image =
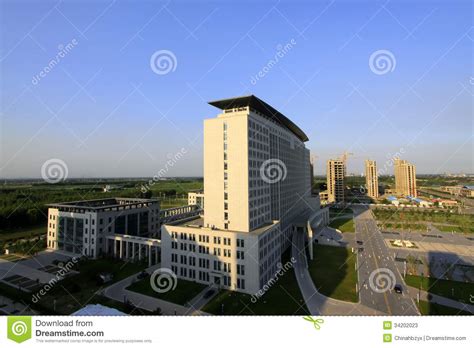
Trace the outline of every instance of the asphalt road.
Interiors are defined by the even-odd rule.
[[[371,212],[367,208],[352,206],[355,217],[356,241],[362,241],[363,245],[359,245],[365,250],[358,252],[357,261],[360,297],[361,303],[366,306],[389,315],[419,315],[419,312],[413,300],[408,296],[407,287],[400,274],[393,258],[393,253],[390,253],[384,242],[384,238],[379,230]],[[397,293],[393,290],[394,284],[401,284],[404,290],[402,294]]]

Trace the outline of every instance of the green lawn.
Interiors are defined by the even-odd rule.
[[[188,201],[187,198],[164,198],[160,200],[160,207],[161,209],[165,209],[172,208],[180,206],[188,205]]]
[[[46,224],[40,226],[27,228],[21,228],[10,230],[0,230],[0,242],[17,239],[24,238],[31,238],[35,237],[39,235],[46,235],[47,229]]]
[[[415,226],[421,222],[427,222],[434,223],[442,232],[451,232],[454,228],[440,225],[438,224],[444,224],[453,225],[456,232],[470,233],[474,233],[474,215],[470,214],[460,214],[441,211],[436,212],[431,210],[422,212],[418,211],[396,210],[374,209],[372,212],[379,223],[387,225],[390,224],[401,226],[403,224],[414,224]]]
[[[439,304],[427,302],[428,301],[419,301],[421,302],[417,305],[422,315],[472,315],[471,313],[450,307],[444,306]]]
[[[474,233],[474,227],[469,227],[469,228],[458,226],[460,225],[450,225],[452,226],[446,225],[442,225],[434,224],[434,226],[442,232],[451,232],[453,231],[459,233]]]
[[[309,314],[301,294],[295,277],[293,268],[290,268],[276,281],[262,297],[258,298],[254,297],[252,302],[252,296],[232,291],[222,290],[203,308],[203,311],[212,314],[219,315],[223,314],[228,315],[305,315]],[[289,250],[283,256],[283,263],[285,266],[290,259]]]
[[[314,259],[309,262],[309,271],[315,285],[323,295],[340,300],[352,302],[358,302],[358,294],[356,293],[357,275],[355,268],[356,256],[351,253],[350,249],[314,244]]]
[[[98,274],[102,272],[111,272],[114,276],[113,281],[105,286],[108,286],[113,283],[139,272],[145,268],[143,264],[124,262],[119,260],[105,259],[89,260],[80,262],[78,268],[80,273],[66,278],[54,286],[40,301],[43,305],[52,307],[54,299],[56,302],[56,310],[61,314],[69,314],[77,310],[90,303],[96,291],[100,290],[104,285],[100,285],[97,281]]]
[[[128,290],[136,292],[170,302],[182,305],[184,305],[196,296],[202,291],[206,288],[206,285],[181,279],[178,279],[177,285],[175,289],[164,293],[158,293],[153,290],[150,283],[150,277],[147,277],[127,287],[127,291]]]
[[[344,233],[353,232],[355,232],[355,228],[353,218],[339,218],[332,220],[329,225],[331,227],[339,230]]]
[[[340,208],[330,207],[329,210],[329,214],[332,215],[338,215],[353,214],[353,213],[352,209],[348,208]]]
[[[471,294],[474,294],[474,283],[468,283],[448,280],[425,277],[418,276],[412,275],[407,275],[405,278],[407,285],[417,288],[419,288],[421,283],[422,289],[430,293],[449,298],[460,302],[469,303]]]
[[[0,255],[0,259],[12,262],[15,262],[27,259],[27,258],[20,255],[12,254],[5,255],[4,253],[4,255]]]

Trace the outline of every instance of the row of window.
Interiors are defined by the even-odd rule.
[[[171,268],[173,272],[181,277],[183,277],[192,279],[196,279],[196,273],[198,276],[199,281],[209,282],[211,278],[209,272],[201,271],[196,272],[196,270],[192,269],[188,269],[184,267],[180,267],[172,265]],[[218,278],[222,280],[224,286],[231,287],[231,276],[223,276]],[[245,290],[245,279],[241,278],[237,278],[237,282],[236,287],[239,289]]]

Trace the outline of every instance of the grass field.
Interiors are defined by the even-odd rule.
[[[469,283],[440,279],[425,277],[411,275],[407,275],[405,278],[407,285],[417,288],[419,288],[421,283],[421,289],[433,294],[449,298],[457,301],[466,303],[470,303],[470,297],[474,292],[474,283]]]
[[[352,209],[348,208],[340,208],[330,207],[329,210],[329,214],[332,216],[349,214],[353,214],[353,213]]]
[[[353,218],[338,218],[332,220],[329,225],[331,227],[339,230],[344,233],[355,232],[355,228]]]
[[[232,291],[222,290],[203,308],[204,312],[217,315],[302,315],[309,314],[306,307],[297,283],[293,268],[289,268],[270,288],[261,298],[255,298],[252,302],[252,296]],[[283,264],[287,264],[290,259],[289,250],[284,255],[283,260]]]
[[[0,242],[25,238],[33,238],[40,235],[45,235],[47,228],[46,224],[34,227],[21,228],[6,230],[0,230]]]
[[[314,259],[309,262],[309,271],[315,285],[323,295],[340,300],[352,302],[358,302],[358,296],[356,292],[357,274],[355,267],[356,257],[351,253],[349,249],[338,247],[326,246],[314,244]]]
[[[421,301],[418,305],[419,310],[422,315],[472,315],[471,313],[450,307],[444,306],[439,304],[427,302],[428,301]]]
[[[385,223],[379,223],[380,228],[383,229],[400,230],[407,231],[411,231],[426,232],[427,228],[428,227],[424,224],[410,223],[397,223],[393,222],[387,223],[383,222]]]
[[[139,272],[145,268],[143,265],[135,263],[127,263],[119,260],[103,259],[99,260],[93,260],[81,261],[78,268],[80,273],[75,275],[70,276],[58,283],[41,299],[41,303],[45,306],[52,306],[54,300],[56,303],[56,309],[62,314],[69,314],[77,310],[90,303],[96,291],[104,287],[97,282],[97,277],[100,272],[109,272],[114,275],[113,282],[116,282],[131,275]],[[108,282],[107,286],[112,284]]]
[[[434,223],[434,226],[443,232],[450,232],[452,231],[462,233],[474,233],[474,215],[450,213],[448,212],[441,212],[427,211],[423,212],[413,211],[406,211],[396,210],[398,211],[379,209],[374,209],[373,213],[379,224],[388,227],[386,228],[403,229],[409,229],[417,231],[426,231],[426,227],[424,223]]]
[[[163,293],[158,293],[151,288],[150,281],[150,277],[147,277],[127,287],[127,291],[128,290],[143,294],[148,296],[153,297],[177,304],[184,305],[196,296],[207,287],[205,285],[194,282],[188,281],[182,279],[178,279],[176,288],[167,292]]]

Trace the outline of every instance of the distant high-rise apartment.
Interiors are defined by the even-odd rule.
[[[405,160],[395,159],[394,167],[395,181],[395,188],[397,195],[417,197],[416,178],[416,170],[415,165],[409,163]]]
[[[366,160],[365,163],[366,186],[367,190],[367,196],[368,196],[375,199],[379,197],[378,182],[378,177],[377,173],[376,162],[372,160]]]
[[[293,232],[315,214],[328,212],[320,209],[319,196],[311,196],[310,154],[304,143],[308,140],[304,132],[285,116],[268,104],[253,95],[209,102],[222,111],[218,116],[204,121],[204,185],[205,205],[204,216],[198,219],[191,219],[163,225],[162,230],[162,266],[170,269],[180,278],[206,284],[215,284],[225,289],[255,294],[274,277],[281,264],[282,254],[290,245]]]
[[[345,179],[346,171],[345,161],[342,159],[331,159],[327,161],[327,184],[328,198],[328,202],[344,202]]]

